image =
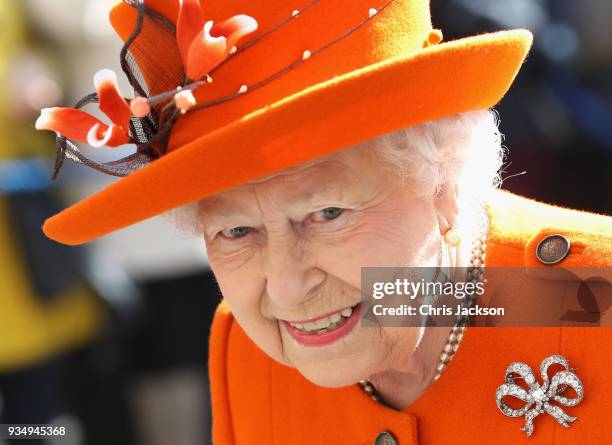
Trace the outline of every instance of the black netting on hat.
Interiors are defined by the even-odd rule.
[[[58,134],[56,138],[57,155],[52,176],[52,179],[56,179],[66,157],[75,162],[90,167],[103,173],[115,176],[126,176],[136,170],[145,166],[155,158],[154,154],[146,144],[142,146],[138,146],[138,151],[133,154],[119,160],[105,163],[99,163],[88,158],[80,151],[76,145],[65,137]],[[98,98],[95,92],[84,97],[75,104],[75,108],[81,108],[91,103],[98,103]],[[135,128],[141,125],[134,120],[139,122],[146,120],[133,118],[130,126]]]
[[[120,55],[122,68],[137,95],[149,97],[174,89],[179,85],[183,85],[184,77],[181,59],[177,43],[175,26],[167,19],[155,11],[145,6],[143,0],[123,0],[128,4],[136,9],[138,13],[134,31],[125,43]]]
[[[135,96],[150,97],[171,90],[184,83],[184,74],[175,34],[175,26],[167,19],[155,11],[146,7],[143,0],[123,0],[127,4],[137,10],[137,16],[133,31],[125,43],[120,54],[121,67],[133,89]],[[151,108],[151,113],[144,118],[132,117],[130,123],[130,135],[137,147],[136,153],[115,161],[100,163],[86,157],[73,142],[58,134],[56,138],[57,154],[52,178],[56,179],[66,157],[77,163],[85,165],[101,172],[115,176],[126,176],[156,159],[165,153],[169,132],[178,114],[171,101],[157,104]],[[84,97],[75,104],[75,108],[81,108],[88,104],[98,102],[97,94],[93,93]]]

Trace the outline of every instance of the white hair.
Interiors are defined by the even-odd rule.
[[[505,150],[502,144],[503,137],[498,130],[499,117],[495,111],[485,109],[465,112],[420,124],[383,135],[373,140],[372,147],[379,158],[389,166],[391,171],[399,175],[412,190],[423,198],[432,198],[442,193],[451,185],[457,185],[459,193],[460,212],[458,226],[473,216],[474,206],[487,199],[490,192],[501,185],[500,169],[504,160]],[[198,217],[198,203],[195,202],[163,214],[163,216],[172,220],[181,232],[196,236],[201,233]]]
[[[417,194],[423,197],[436,197],[453,184],[458,186],[460,194],[484,200],[490,192],[501,184],[500,170],[505,154],[501,135],[498,128],[499,119],[495,110],[479,110],[466,112],[417,125],[384,135],[376,139],[376,152],[380,158],[390,164],[395,172],[405,180]]]

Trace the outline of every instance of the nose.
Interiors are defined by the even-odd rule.
[[[290,228],[277,235],[268,234],[265,248],[264,263],[266,279],[266,290],[272,302],[278,307],[289,309],[301,306],[311,295],[314,289],[325,280],[325,273],[315,265],[314,254],[309,248],[306,241],[300,238],[298,234]]]

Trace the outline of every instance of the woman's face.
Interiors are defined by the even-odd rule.
[[[200,213],[210,263],[224,297],[241,327],[260,348],[277,361],[296,368],[315,384],[332,387],[348,385],[382,371],[410,367],[410,358],[417,341],[417,328],[361,327],[357,310],[349,310],[361,301],[361,268],[368,266],[433,266],[440,239],[438,200],[419,199],[373,155],[368,142],[252,183],[248,183],[201,201]]]

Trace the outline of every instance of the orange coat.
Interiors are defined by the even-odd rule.
[[[308,381],[296,370],[282,365],[269,358],[246,335],[233,318],[228,306],[223,302],[217,311],[212,329],[210,353],[210,370],[214,445],[237,445],[374,444],[378,433],[390,431],[400,445],[423,444],[608,444],[612,443],[612,423],[609,418],[612,407],[612,329],[599,327],[495,328],[468,328],[457,352],[439,380],[433,383],[420,398],[402,411],[393,410],[371,400],[358,385],[335,389],[318,387]],[[486,253],[488,266],[528,265],[537,263],[535,247],[539,241],[550,234],[559,233],[569,238],[572,244],[569,254],[559,265],[611,266],[612,262],[612,218],[551,206],[498,190],[491,202],[491,224]],[[530,364],[539,382],[539,365],[542,359],[553,354],[565,355],[584,385],[584,399],[575,407],[563,407],[568,414],[579,418],[568,428],[561,427],[549,414],[539,415],[534,421],[535,429],[531,439],[521,430],[525,419],[507,417],[498,410],[495,401],[496,388],[503,383],[505,369],[513,360]]]

